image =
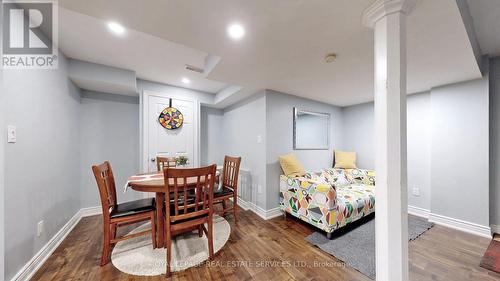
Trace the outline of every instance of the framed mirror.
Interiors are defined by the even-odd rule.
[[[301,109],[294,107],[294,114],[293,139],[294,150],[328,150],[330,145],[330,113],[320,113]]]

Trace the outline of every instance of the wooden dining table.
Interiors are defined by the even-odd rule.
[[[148,173],[134,176],[130,177],[127,183],[128,186],[134,190],[140,192],[155,193],[155,197],[157,213],[157,229],[156,240],[157,244],[152,246],[155,248],[161,248],[165,246],[165,217],[163,212],[165,205],[165,195],[166,191],[165,186],[165,181],[162,172],[151,172],[153,173]],[[197,178],[188,178],[186,179],[188,187],[195,188],[197,182]],[[133,178],[139,178],[142,176],[150,176],[145,180],[133,180]],[[217,174],[214,182],[218,184],[219,180],[219,176]],[[172,188],[174,187],[174,182],[172,178],[169,183]],[[183,185],[183,179],[178,179],[178,185]]]

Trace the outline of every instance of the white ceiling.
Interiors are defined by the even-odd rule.
[[[185,63],[203,68],[207,53],[168,41],[158,37],[128,28],[126,35],[122,37],[118,37],[110,33],[107,29],[107,21],[95,18],[60,7],[59,16],[59,47],[68,57],[86,61],[135,71],[138,78],[214,93],[219,91],[227,85],[224,83],[206,79],[200,74],[185,70]],[[182,83],[182,76],[191,80],[189,85]]]
[[[491,56],[500,56],[500,1],[498,0],[467,0],[473,21],[475,31],[479,45],[483,54],[487,54]]]
[[[176,85],[185,86],[179,83],[181,77],[186,75],[185,63],[202,66],[205,57],[209,54],[218,56],[222,59],[208,77],[191,77],[198,82],[187,87],[210,92],[217,92],[227,84],[241,86],[245,89],[272,89],[329,103],[344,106],[373,100],[373,31],[361,25],[361,13],[374,0],[320,0],[314,1],[292,0],[228,0],[208,1],[186,0],[153,0],[140,2],[133,0],[58,0],[62,8],[59,26],[61,31],[60,44],[64,54],[78,59],[135,70],[140,78]],[[421,0],[408,19],[408,92],[413,93],[428,90],[432,87],[477,78],[481,75],[457,7],[454,0]],[[116,20],[129,28],[129,35],[126,39],[112,37],[104,27],[107,20]],[[240,41],[236,42],[227,38],[225,31],[228,24],[236,20],[246,27],[246,36]],[[322,58],[329,52],[337,52],[338,58],[334,63],[326,64]]]

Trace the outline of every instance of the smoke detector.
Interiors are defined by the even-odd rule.
[[[334,53],[330,53],[326,55],[325,58],[324,57],[326,63],[331,63],[335,61],[337,57],[338,56]]]

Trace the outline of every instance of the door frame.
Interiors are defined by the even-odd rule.
[[[140,127],[141,125],[140,132],[141,135],[140,140],[140,148],[141,154],[140,165],[140,169],[143,173],[148,172],[149,160],[149,136],[148,132],[149,126],[147,117],[149,113],[149,98],[152,97],[169,98],[192,102],[193,102],[194,106],[193,112],[195,116],[193,116],[194,138],[194,150],[193,154],[195,159],[193,159],[193,166],[197,168],[200,164],[200,158],[201,154],[200,149],[200,117],[201,105],[198,99],[191,97],[185,97],[187,96],[173,93],[150,91],[152,90],[144,90],[140,98]]]

